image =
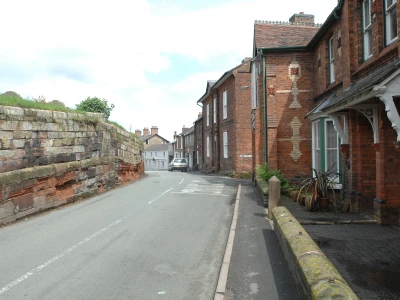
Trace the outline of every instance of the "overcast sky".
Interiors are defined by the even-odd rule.
[[[110,119],[133,131],[145,127],[158,126],[160,135],[171,141],[175,129],[179,133],[184,125],[191,127],[201,109],[195,102],[205,93],[207,80],[216,80],[226,71],[241,63],[242,59],[252,54],[254,20],[287,21],[295,13],[314,14],[316,23],[323,23],[336,5],[338,0],[288,0],[284,1],[268,0],[102,0],[34,0],[0,1],[0,93],[10,90],[15,91],[24,97],[36,98],[43,95],[47,101],[58,99],[71,108],[90,95],[104,98],[115,105]]]

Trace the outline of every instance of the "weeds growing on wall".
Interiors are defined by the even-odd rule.
[[[288,181],[282,173],[278,170],[271,170],[269,169],[267,164],[263,164],[265,165],[258,165],[256,168],[257,174],[267,182],[270,181],[268,180],[274,176],[276,176],[281,182],[281,190],[288,187],[289,186],[289,182]]]
[[[42,101],[38,101],[23,99],[18,94],[14,95],[5,93],[4,94],[0,94],[0,105],[9,106],[14,106],[24,108],[47,110],[49,110],[67,112],[78,112],[74,110],[66,107],[61,104],[57,103],[47,103]]]

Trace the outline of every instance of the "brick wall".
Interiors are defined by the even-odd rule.
[[[310,169],[311,163],[311,131],[310,122],[304,120],[304,116],[310,111],[312,104],[309,100],[312,94],[313,80],[313,73],[314,69],[312,61],[312,53],[308,52],[300,52],[298,53],[266,53],[266,63],[267,67],[266,78],[268,141],[268,164],[271,169],[279,169],[288,177],[294,177]],[[263,163],[262,150],[263,152],[263,114],[262,75],[259,79],[260,86],[259,103],[256,114],[255,146],[256,162]]]
[[[217,121],[218,131],[219,131],[217,136],[218,142],[219,160],[221,170],[236,170],[236,127],[235,129],[236,101],[235,86],[236,84],[234,75],[232,76],[224,82],[218,89],[218,106],[217,111],[219,112]],[[228,138],[228,158],[224,158],[223,132],[227,132]],[[227,117],[225,120],[223,117],[223,91],[227,91]]]
[[[133,137],[125,131],[103,122],[100,114],[90,114],[86,116],[75,113],[68,113],[0,106],[0,188],[2,197],[0,201],[0,223],[6,223],[35,212],[57,206],[103,192],[114,187],[118,184],[137,179],[143,175],[142,149],[142,142]]]
[[[238,72],[235,77],[235,107],[236,149],[236,172],[241,173],[252,173],[252,145],[251,141],[252,137],[251,118],[251,74],[247,68],[241,72]]]

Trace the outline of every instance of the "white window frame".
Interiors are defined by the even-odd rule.
[[[328,44],[329,64],[329,73],[330,79],[329,77],[330,83],[331,83],[335,82],[335,78],[334,59],[334,37],[332,34],[332,36],[329,40]]]
[[[210,124],[209,116],[210,118],[209,111],[209,104],[207,104],[206,107],[206,123],[208,127]]]
[[[312,123],[312,168],[318,170],[316,171],[320,170],[321,165],[319,161],[318,166],[320,167],[317,167],[316,157],[315,152],[318,151],[319,151],[319,157],[321,157],[320,133],[320,120],[318,120],[313,122]]]
[[[336,164],[337,172],[339,172],[340,168],[339,140],[339,136],[336,131],[336,148],[328,148],[327,146],[328,144],[327,123],[331,122],[333,127],[333,120],[329,118],[325,118],[323,119],[319,119],[313,122],[312,123],[312,167],[318,171],[323,171],[323,172],[327,171],[330,166],[328,164],[328,150],[336,150]],[[316,151],[319,151],[319,159],[322,160],[322,153],[324,153],[324,170],[322,167],[321,160],[318,164],[316,161],[316,154],[315,156]],[[320,123],[322,120],[324,123],[324,131],[323,134],[320,130],[321,128]],[[335,182],[339,183],[339,176],[335,176]],[[324,147],[321,146],[322,136],[324,137]],[[313,177],[315,175],[313,171]],[[319,165],[319,168],[316,166]]]
[[[227,119],[227,92],[226,89],[223,93],[223,119]]]
[[[207,150],[206,148],[207,153],[207,157],[210,157],[210,138],[211,137],[207,136],[206,145],[207,143],[206,147],[207,145]]]
[[[325,150],[324,148],[325,154],[325,171],[327,171],[328,170],[330,166],[328,164],[328,150],[336,150],[336,163],[337,173],[339,173],[339,165],[340,163],[339,158],[340,160],[339,153],[339,136],[337,132],[335,130],[336,134],[336,148],[328,148],[327,146],[328,142],[327,125],[328,122],[332,123],[332,126],[334,126],[333,120],[329,118],[328,118],[324,120],[325,124],[324,129],[325,127],[324,137],[325,135]],[[335,176],[335,182],[339,182],[339,176]]]
[[[223,132],[223,152],[224,158],[228,158],[228,132],[224,131],[226,132]]]
[[[217,102],[215,97],[213,100],[213,120],[214,124],[216,123],[217,119]]]
[[[362,19],[363,25],[362,23],[363,33],[363,42],[364,60],[365,60],[369,59],[372,55],[372,33],[371,12],[371,0],[363,0],[362,8],[362,12],[363,16]]]
[[[388,45],[392,43],[398,39],[397,15],[397,0],[385,0],[385,18],[386,38],[386,45]],[[394,37],[391,36],[392,32],[392,26],[390,26],[394,23],[396,23],[396,28],[395,26],[396,34]],[[394,15],[396,19],[395,21],[391,18],[394,17],[390,14],[394,11]]]

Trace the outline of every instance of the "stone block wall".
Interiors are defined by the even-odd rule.
[[[85,115],[73,113],[27,109],[15,107],[0,106],[0,225],[36,212],[98,194],[115,187],[119,184],[140,178],[144,173],[142,157],[143,144],[129,133],[105,122],[101,114],[89,113]]]

